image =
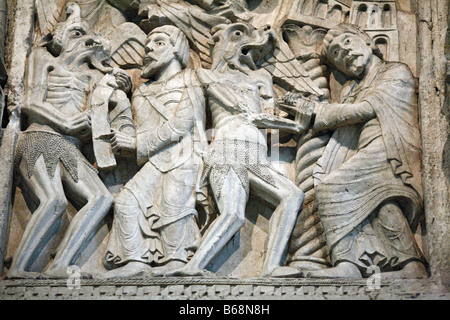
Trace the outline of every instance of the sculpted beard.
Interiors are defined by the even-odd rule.
[[[144,66],[144,68],[141,74],[142,78],[149,79],[162,70],[168,65],[172,58],[170,55],[164,55],[160,57],[155,56],[154,54],[150,53],[145,57],[143,62]]]

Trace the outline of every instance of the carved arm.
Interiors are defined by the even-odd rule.
[[[158,128],[137,133],[136,137],[137,143],[137,161],[139,165],[141,165],[163,148],[178,142],[191,131],[195,124],[195,116],[192,107],[192,103],[186,90],[185,90],[179,103],[175,111],[175,115],[166,121],[160,126]],[[153,105],[161,104],[154,97],[148,97]]]
[[[320,130],[361,123],[368,121],[376,117],[376,113],[372,107],[368,102],[364,101],[363,102],[351,104],[334,104],[322,103],[318,104],[314,112],[315,114],[315,119],[313,127],[316,130]]]
[[[36,122],[47,125],[64,134],[75,136],[76,135],[87,135],[90,131],[90,120],[87,114],[81,113],[73,117],[69,118],[49,103],[45,102],[45,97],[48,85],[48,74],[53,68],[53,63],[54,57],[49,54],[44,48],[38,48],[33,50],[29,58],[28,70],[26,82],[26,95],[22,111]]]

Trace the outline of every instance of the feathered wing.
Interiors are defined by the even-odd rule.
[[[174,3],[168,1],[160,0],[158,2],[162,14],[184,33],[190,41],[191,47],[199,56],[203,67],[208,68],[211,66],[211,60],[209,43],[210,31],[213,27],[219,24],[229,23],[228,19],[221,17],[212,15],[205,12],[199,8],[188,4]]]
[[[146,35],[136,24],[126,22],[119,26],[112,35],[111,39],[109,39],[111,46],[111,65],[114,67],[118,67],[126,69],[135,68],[140,68],[143,64],[143,59],[145,55],[145,49]]]
[[[39,26],[42,34],[45,35],[51,33],[54,29],[57,23],[59,22],[62,15],[66,0],[36,0],[36,8]]]
[[[317,96],[323,96],[324,94],[320,88],[313,82],[308,73],[302,66],[293,53],[287,43],[283,41],[281,36],[278,36],[278,38],[275,42],[274,48],[271,54],[266,57],[260,64],[260,66],[268,71],[273,77],[274,83],[278,84],[290,91],[302,93],[308,93]]]

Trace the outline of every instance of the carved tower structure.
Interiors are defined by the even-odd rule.
[[[375,43],[383,53],[385,60],[398,61],[399,57],[399,50],[398,46],[399,40],[397,25],[397,18],[396,14],[397,10],[395,1],[367,1],[353,0],[351,5],[349,21],[352,24],[358,25],[363,29],[374,39]]]

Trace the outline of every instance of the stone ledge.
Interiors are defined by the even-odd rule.
[[[81,280],[79,288],[72,289],[67,286],[67,280],[6,280],[0,282],[0,300],[26,300],[30,299],[63,300],[103,300],[112,299],[179,300],[229,300],[233,299],[242,300],[305,300],[338,299],[371,300],[438,299],[450,299],[449,290],[440,286],[437,282],[429,280],[399,280],[381,281],[378,289],[371,289],[365,280],[333,279],[263,279],[194,278],[138,278],[134,279],[94,280]]]

